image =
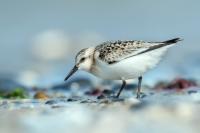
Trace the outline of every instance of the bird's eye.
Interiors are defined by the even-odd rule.
[[[80,62],[86,61],[85,60],[84,56],[83,58],[81,58]]]

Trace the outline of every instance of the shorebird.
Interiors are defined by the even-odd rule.
[[[140,98],[142,78],[143,74],[149,70],[153,68],[158,64],[162,57],[166,52],[168,48],[169,48],[182,39],[178,38],[175,38],[170,40],[159,42],[149,42],[133,40],[129,41],[111,41],[105,42],[95,47],[91,47],[83,49],[77,53],[75,60],[75,64],[73,68],[69,73],[65,79],[65,81],[71,76],[78,70],[83,70],[93,74],[94,75],[103,79],[114,80],[122,80],[122,85],[116,96],[117,99],[126,85],[126,80],[131,79],[138,78],[137,96],[135,97]]]

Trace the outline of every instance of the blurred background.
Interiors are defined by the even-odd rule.
[[[53,84],[62,83],[66,75],[73,65],[75,56],[78,51],[85,47],[97,45],[104,41],[111,40],[133,40],[156,41],[163,41],[177,37],[185,39],[170,50],[165,58],[158,67],[145,75],[144,83],[149,84],[153,84],[159,80],[170,80],[176,77],[180,77],[191,78],[199,80],[200,68],[199,69],[200,61],[200,32],[199,28],[200,16],[200,1],[196,0],[185,1],[179,0],[153,0],[149,1],[143,0],[109,0],[103,0],[99,1],[89,0],[36,0],[32,1],[22,0],[15,1],[11,0],[0,0],[0,78],[11,78],[16,80],[26,86],[49,86]],[[73,78],[80,76],[88,77],[98,81],[98,79],[84,72],[78,72]]]

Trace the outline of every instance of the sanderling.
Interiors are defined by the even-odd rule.
[[[105,42],[95,47],[91,47],[83,49],[76,55],[75,61],[75,65],[68,75],[65,79],[65,81],[78,70],[84,70],[95,75],[96,76],[104,79],[115,80],[122,80],[123,82],[121,87],[118,92],[116,96],[118,98],[121,92],[126,84],[126,80],[131,79],[138,78],[137,98],[140,98],[141,85],[142,79],[142,75],[147,71],[152,68],[156,66],[162,57],[169,47],[174,46],[171,44],[175,44],[182,39],[178,38],[175,38],[173,39],[161,42],[155,42],[135,41],[137,40],[129,41],[111,41]]]

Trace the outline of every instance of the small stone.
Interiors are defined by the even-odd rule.
[[[125,100],[122,98],[115,98],[111,99],[113,102],[123,102]]]
[[[102,93],[100,89],[96,89],[89,91],[85,92],[86,95],[95,96],[97,96],[101,94]]]
[[[161,90],[159,89],[168,90],[172,90],[172,89],[180,91],[179,90],[187,89],[188,88],[197,86],[197,84],[194,80],[190,80],[181,78],[177,78],[179,79],[176,79],[173,81],[169,83],[163,82],[158,83],[154,88],[158,90],[158,89]]]
[[[73,96],[69,98],[68,97],[67,102],[74,102],[83,100],[84,99],[78,96]]]
[[[81,103],[96,103],[96,101],[89,99],[87,99],[80,102]]]
[[[101,95],[96,98],[98,99],[105,99],[106,98],[105,95]]]
[[[37,92],[34,96],[35,99],[40,99],[44,100],[49,99],[49,96],[45,93],[41,91]]]
[[[56,100],[49,100],[44,104],[49,104],[50,105],[58,103]]]
[[[69,102],[74,102],[79,100],[77,99],[70,98],[66,100]]]
[[[150,92],[149,95],[154,95],[155,93],[154,92]]]
[[[54,105],[51,107],[54,109],[63,107],[64,106]]]
[[[198,92],[195,90],[190,90],[189,89],[188,94],[193,94]]]
[[[102,93],[106,95],[110,95],[115,93],[111,90],[105,89],[105,91],[104,89]]]

